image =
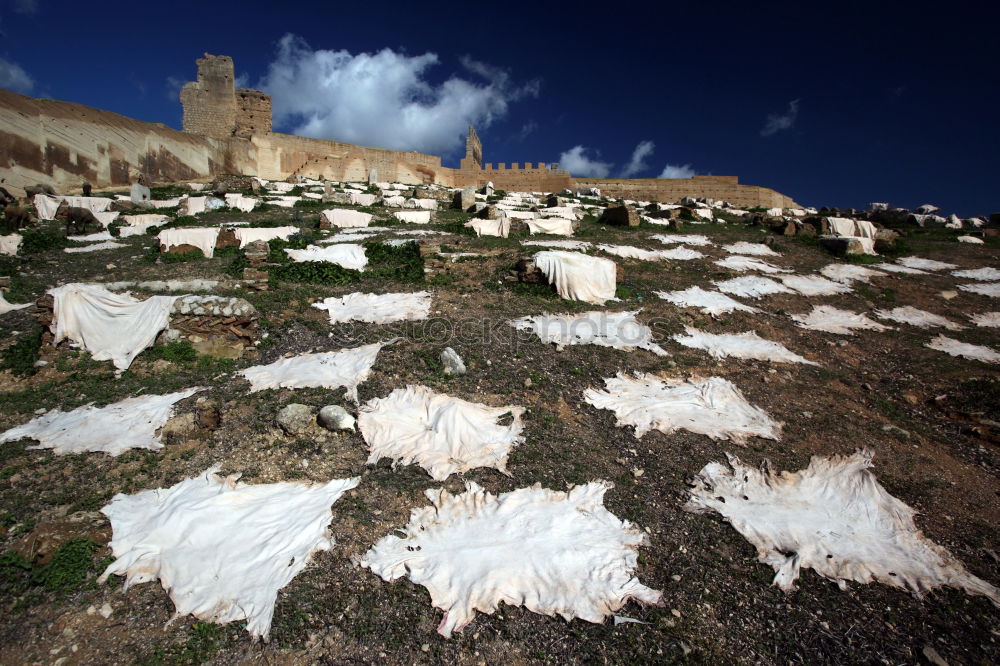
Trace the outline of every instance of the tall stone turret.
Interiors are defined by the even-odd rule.
[[[482,146],[474,127],[470,125],[468,128],[468,133],[466,141],[466,152],[465,156],[460,163],[460,168],[465,169],[482,169]]]
[[[272,130],[271,97],[259,90],[236,88],[233,59],[228,56],[215,56],[205,53],[203,58],[197,60],[198,70],[197,81],[185,84],[180,93],[180,100],[183,107],[183,131],[221,139],[235,136],[245,138],[258,134],[268,133]]]

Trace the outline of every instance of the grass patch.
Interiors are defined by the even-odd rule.
[[[22,243],[20,249],[22,255],[29,255],[68,247],[73,244],[66,237],[62,235],[41,230],[29,229],[22,232]]]
[[[151,361],[160,360],[160,359],[178,363],[185,363],[197,360],[198,356],[197,352],[189,341],[183,340],[159,345],[155,345],[150,348],[144,353],[146,360]]]
[[[0,556],[0,590],[9,597],[21,596],[35,588],[63,596],[82,588],[89,578],[103,568],[104,563],[95,561],[94,555],[101,546],[88,539],[75,539],[67,542],[57,551],[50,562],[44,565],[36,565],[13,551],[9,551]]]
[[[0,369],[10,370],[16,375],[22,376],[34,374],[36,370],[34,364],[39,358],[39,352],[41,345],[41,336],[42,332],[39,327],[35,332],[24,337],[14,344],[4,349],[0,356]]]

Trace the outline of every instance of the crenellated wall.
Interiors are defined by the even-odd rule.
[[[735,176],[698,176],[688,179],[600,179],[576,178],[553,163],[482,164],[482,144],[471,125],[466,140],[466,152],[458,170],[441,166],[440,156],[380,149],[272,132],[271,98],[261,91],[235,88],[234,64],[230,57],[205,54],[198,62],[197,80],[184,85],[180,96],[184,109],[183,132],[76,104],[32,99],[0,89],[0,173],[9,189],[44,182],[62,190],[78,188],[85,179],[96,187],[129,184],[141,173],[151,182],[167,182],[211,177],[223,173],[254,175],[281,181],[293,175],[326,180],[366,182],[371,169],[375,169],[378,181],[480,188],[490,181],[498,189],[513,191],[557,192],[566,189],[599,188],[603,195],[614,198],[671,202],[687,196],[715,198],[743,207],[799,207],[792,199],[768,188],[740,184]]]

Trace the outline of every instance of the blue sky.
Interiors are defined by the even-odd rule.
[[[1000,60],[996,47],[996,4],[951,2],[925,8],[915,3],[831,3],[819,9],[804,3],[603,3],[600,10],[562,4],[450,3],[97,2],[3,0],[0,9],[0,85],[30,95],[76,102],[179,128],[178,84],[195,78],[195,59],[205,52],[233,56],[241,83],[275,94],[276,130],[443,155],[445,165],[457,165],[466,123],[476,124],[489,162],[561,162],[580,175],[651,177],[694,174],[738,175],[743,183],[769,186],[807,205],[864,206],[873,200],[911,207],[930,202],[963,216],[1000,211]]]

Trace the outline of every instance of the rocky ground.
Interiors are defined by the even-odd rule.
[[[423,239],[444,252],[476,253],[454,262],[427,258],[425,279],[363,273],[343,284],[276,281],[268,291],[232,291],[257,307],[265,335],[253,358],[195,357],[176,345],[154,345],[117,378],[111,365],[67,347],[37,350],[38,328],[31,308],[0,315],[0,431],[28,421],[39,410],[106,404],[135,395],[208,385],[209,392],[179,404],[180,418],[160,451],[60,456],[31,448],[30,439],[0,445],[0,594],[0,663],[593,663],[996,663],[1000,658],[999,612],[988,600],[945,588],[921,599],[887,586],[850,584],[847,591],[805,569],[793,594],[771,586],[773,572],[737,532],[717,516],[684,513],[689,481],[705,464],[733,452],[752,465],[769,459],[776,469],[799,470],[815,455],[844,454],[865,446],[875,452],[875,474],[888,491],[918,511],[918,524],[929,538],[949,549],[973,574],[1000,585],[1000,422],[1000,374],[996,365],[952,357],[923,345],[940,332],[900,324],[892,331],[841,336],[798,328],[789,316],[823,303],[862,313],[909,304],[967,325],[969,314],[1000,310],[994,298],[953,290],[962,280],[943,273],[879,277],[847,294],[817,297],[778,294],[753,303],[763,314],[735,313],[716,318],[664,302],[653,294],[737,276],[710,262],[725,256],[720,245],[741,240],[764,242],[771,232],[741,223],[689,225],[682,232],[706,234],[714,243],[703,260],[654,262],[614,258],[621,269],[618,296],[606,309],[639,309],[671,356],[582,345],[558,351],[504,323],[522,315],[602,309],[561,299],[549,288],[506,280],[517,259],[532,254],[517,238],[477,238],[457,230],[467,213],[439,212],[430,228],[450,233]],[[468,480],[500,493],[538,483],[556,490],[600,478],[614,483],[605,506],[648,532],[636,575],[647,586],[664,591],[663,607],[625,606],[619,613],[643,623],[599,624],[542,616],[511,605],[477,619],[448,641],[435,632],[442,615],[423,588],[402,580],[390,584],[351,563],[378,539],[405,524],[412,508],[426,505],[425,489],[443,487],[459,493]],[[361,484],[333,506],[334,550],[321,554],[279,594],[269,644],[252,643],[240,623],[220,627],[173,615],[173,605],[157,581],[123,589],[120,578],[95,583],[109,560],[110,525],[98,511],[113,495],[172,485],[217,464],[252,483],[361,477]],[[276,413],[289,403],[346,405],[341,390],[270,390],[250,395],[235,370],[296,353],[333,350],[398,337],[401,342],[384,348],[359,392],[361,403],[412,383],[487,405],[524,405],[526,441],[511,452],[507,476],[483,468],[436,483],[418,466],[366,465],[367,449],[360,433],[315,427],[291,437],[275,424]],[[745,448],[683,431],[668,435],[654,431],[637,440],[630,429],[615,427],[615,416],[583,402],[583,392],[624,371],[726,377],[785,427],[781,441],[752,439]],[[125,248],[69,256],[56,247],[0,260],[0,275],[12,275],[7,301],[31,302],[57,283],[184,278],[232,280],[238,255],[164,261],[150,235],[124,239]],[[335,325],[310,303],[350,292],[416,291],[433,290],[432,319],[423,323]],[[820,364],[808,366],[713,358],[669,340],[687,325],[716,333],[754,331]],[[909,228],[894,251],[973,268],[1000,266],[1000,242],[969,246],[955,241],[958,231]],[[836,260],[812,238],[776,237],[771,262],[806,275]],[[586,240],[661,250],[651,233],[669,233],[659,226],[606,227],[587,217],[576,234]],[[239,219],[314,227],[321,206],[285,209],[269,207],[246,214],[224,210],[201,216],[208,224]],[[997,329],[971,327],[948,336],[997,349]],[[438,357],[445,346],[454,347],[470,370],[463,376],[445,375]],[[379,226],[388,213],[373,207]],[[31,367],[39,352],[48,365]],[[40,226],[59,235],[54,222]]]

